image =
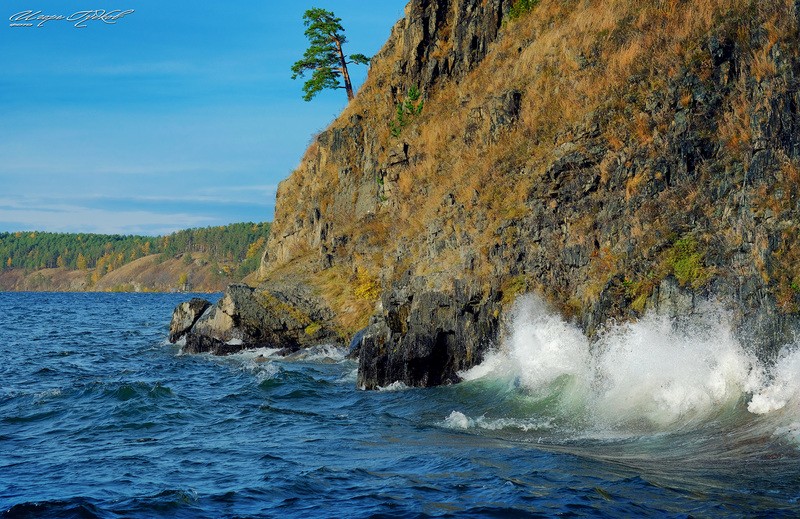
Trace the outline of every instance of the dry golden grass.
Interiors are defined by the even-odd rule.
[[[767,78],[775,75],[777,71],[775,63],[770,54],[772,47],[771,45],[765,45],[765,46],[752,52],[751,71],[753,77],[760,82]]]
[[[355,288],[351,280],[353,276],[339,267],[334,267],[318,274],[313,281],[319,289],[320,294],[330,307],[336,309],[336,319],[340,327],[340,333],[344,336],[352,335],[357,330],[366,326],[369,316],[372,312],[373,303],[355,295]]]
[[[723,115],[718,128],[719,135],[730,151],[737,156],[743,156],[750,144],[752,139],[750,119],[751,105],[751,101],[745,92],[741,92],[739,96],[734,99],[729,109]]]
[[[390,277],[409,270],[417,274],[461,269],[460,256],[449,250],[433,261],[426,261],[429,224],[437,218],[454,218],[455,209],[442,202],[449,194],[471,214],[469,220],[448,226],[448,233],[469,234],[476,257],[476,273],[493,274],[489,251],[496,242],[521,238],[494,234],[503,221],[522,219],[528,214],[527,197],[554,159],[554,148],[573,138],[572,133],[588,122],[598,122],[609,152],[599,165],[600,184],[607,187],[621,157],[656,146],[654,136],[668,132],[671,121],[645,109],[645,93],[664,90],[669,81],[689,72],[706,81],[714,71],[704,43],[713,31],[727,30],[743,46],[750,40],[754,20],[762,20],[760,44],[749,50],[748,67],[736,81],[746,82],[748,75],[766,83],[776,73],[773,48],[795,32],[791,0],[589,0],[581,2],[542,0],[532,14],[507,24],[482,64],[458,82],[445,82],[423,93],[426,108],[395,138],[388,129],[397,103],[404,97],[408,79],[393,75],[402,45],[388,46],[373,63],[367,83],[329,130],[347,127],[355,114],[364,118],[368,140],[380,148],[374,170],[365,167],[356,145],[351,156],[333,156],[315,141],[311,144],[301,165],[281,189],[273,231],[274,241],[295,230],[297,216],[318,208],[334,236],[369,235],[363,247],[386,251],[377,259],[350,241],[343,253],[353,264],[322,271],[323,291],[336,309],[345,308],[345,328],[362,323],[373,302],[356,297],[354,272],[375,270],[375,261]],[[355,216],[359,185],[373,180],[390,150],[399,142],[407,142],[412,162],[401,170],[391,200],[375,200],[371,221]],[[739,89],[718,119],[718,138],[725,143],[733,158],[745,157],[753,138],[750,126],[751,100]],[[495,99],[513,89],[523,92],[518,122],[495,140],[489,138],[490,109]],[[607,250],[593,259],[584,300],[595,300],[607,279],[606,274],[621,268],[617,251]],[[293,240],[289,261],[319,262],[315,251],[301,245],[316,239],[310,226],[301,227]],[[640,171],[625,183],[625,198],[635,198],[650,175]],[[451,49],[451,27],[443,27],[434,55],[442,57]],[[694,100],[691,92],[684,90],[665,102],[691,111]],[[783,175],[797,183],[798,169],[794,163],[784,166]],[[591,224],[573,221],[573,227],[588,236]],[[655,229],[639,227],[632,230],[641,240]],[[466,128],[476,127],[475,139],[466,139]],[[342,167],[353,170],[341,177]]]
[[[800,167],[797,162],[798,161],[783,156],[781,172],[782,177],[781,180],[788,183],[792,186],[796,188],[800,185]]]
[[[625,192],[626,200],[630,200],[634,195],[638,194],[641,187],[646,181],[648,176],[646,172],[638,172],[627,180],[625,186]]]

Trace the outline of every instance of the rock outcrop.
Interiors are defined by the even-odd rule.
[[[792,339],[800,321],[800,5],[793,0],[735,0],[723,2],[540,2],[515,22],[503,19],[512,2],[497,0],[412,0],[383,50],[374,58],[367,82],[343,115],[313,141],[298,169],[279,186],[275,220],[262,263],[263,291],[277,282],[309,287],[331,311],[333,327],[349,338],[362,329],[353,347],[360,348],[359,384],[370,389],[397,381],[422,386],[454,382],[459,371],[479,362],[487,346],[499,340],[499,319],[518,293],[537,292],[592,337],[610,320],[633,320],[652,310],[676,316],[693,312],[700,300],[712,299],[729,308],[742,343],[767,360]],[[396,106],[407,101],[410,87],[421,90],[424,109],[398,122]]]
[[[497,39],[505,14],[513,2],[508,0],[412,0],[405,9],[405,18],[396,25],[386,49],[379,56],[379,60],[391,53],[396,47],[400,47],[399,58],[394,61],[392,73],[394,77],[403,79],[405,84],[396,86],[395,94],[405,94],[399,88],[415,85],[423,89],[431,87],[439,80],[451,80],[462,76],[474,68],[486,55],[492,43]]]
[[[341,342],[341,337],[331,328],[332,311],[323,307],[310,291],[300,286],[273,287],[269,290],[265,289],[257,290],[245,284],[235,284],[228,287],[222,298],[214,305],[197,299],[178,305],[174,312],[171,328],[170,341],[175,342],[184,334],[186,338],[185,353],[209,353],[224,355],[250,348],[265,347],[281,349],[286,354],[302,348],[322,344]],[[204,308],[201,316],[196,317],[196,309]],[[185,326],[192,319],[192,325]]]
[[[180,304],[175,308],[170,325],[170,330],[168,339],[171,343],[175,343],[186,335],[187,332],[191,330],[194,325],[211,305],[209,301],[199,298],[194,298],[189,301]]]
[[[376,315],[373,323],[360,334],[358,385],[366,389],[372,389],[395,382],[401,382],[408,386],[431,386],[453,383],[459,381],[458,372],[470,368],[483,359],[483,353],[497,338],[499,329],[500,295],[496,290],[485,294],[478,289],[457,282],[453,292],[425,291],[418,281],[384,294],[382,301],[382,311]]]

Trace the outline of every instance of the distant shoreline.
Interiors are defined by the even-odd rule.
[[[150,255],[136,260],[99,277],[95,275],[95,269],[73,270],[61,267],[28,271],[24,269],[6,269],[0,272],[0,292],[44,292],[67,293],[95,292],[100,293],[114,292],[129,293],[210,293],[221,292],[231,283],[242,281],[233,270],[223,271],[215,264],[206,260],[202,255],[197,255],[188,263],[183,255],[165,260],[159,255]],[[244,278],[247,282],[253,277],[252,273]]]

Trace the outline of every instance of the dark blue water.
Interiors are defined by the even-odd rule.
[[[800,456],[792,435],[765,432],[766,424],[748,416],[744,400],[710,417],[666,429],[627,427],[628,434],[583,434],[593,427],[583,411],[572,418],[560,387],[543,396],[520,383],[489,377],[446,388],[366,392],[355,388],[355,364],[334,350],[320,349],[293,361],[269,360],[250,353],[223,358],[181,355],[179,347],[164,344],[172,308],[187,295],[117,294],[0,294],[0,512],[5,517],[547,517],[655,516],[686,517],[788,517],[800,515]]]

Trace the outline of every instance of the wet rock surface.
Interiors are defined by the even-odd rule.
[[[398,288],[384,295],[382,301],[383,311],[374,318],[372,324],[360,333],[357,346],[360,351],[358,386],[367,389],[375,389],[398,381],[410,386],[425,387],[459,382],[458,372],[472,367],[480,362],[486,349],[495,343],[499,332],[500,294],[495,291],[484,293],[474,287],[458,282],[453,292],[425,291],[418,284]]]

